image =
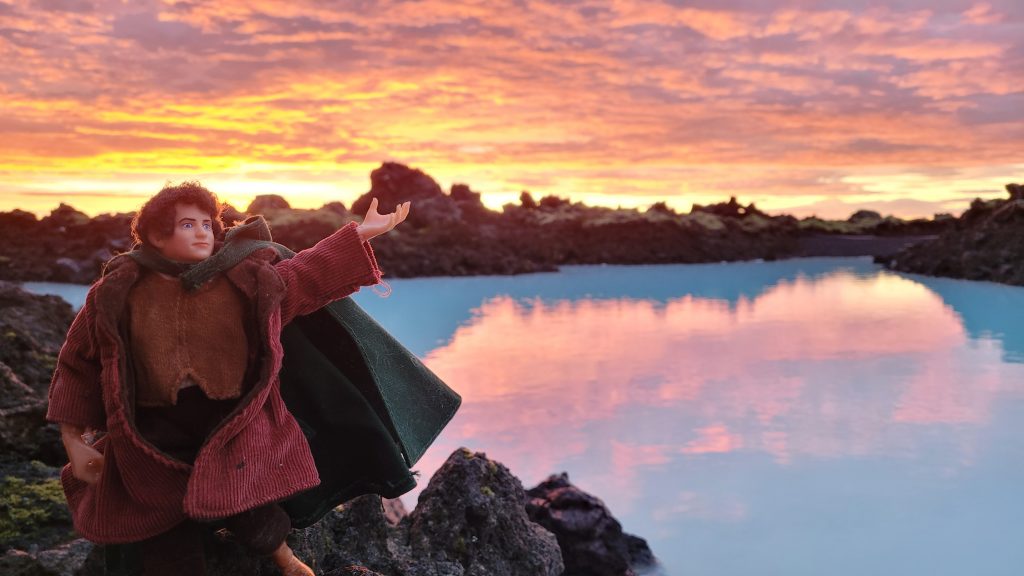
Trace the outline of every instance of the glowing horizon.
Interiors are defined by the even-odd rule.
[[[697,0],[682,7],[659,1],[530,3],[529,7],[441,2],[377,2],[349,10],[309,0],[206,3],[151,0],[130,3],[87,1],[0,2],[0,212],[17,208],[44,215],[63,201],[88,214],[132,211],[167,181],[198,180],[240,210],[257,194],[277,193],[298,208],[315,208],[334,200],[347,204],[370,189],[369,172],[388,160],[422,170],[447,191],[456,183],[468,184],[495,211],[527,190],[536,198],[552,194],[590,205],[642,209],[661,200],[680,212],[735,197],[767,212],[844,219],[860,208],[908,218],[963,212],[973,198],[1005,197],[1004,184],[1020,180],[1024,167],[1017,145],[1024,132],[1024,93],[1015,82],[1024,66],[1024,5],[1008,0],[903,1],[890,8],[864,8],[851,0],[828,0],[811,9],[791,1],[770,10],[758,2]]]

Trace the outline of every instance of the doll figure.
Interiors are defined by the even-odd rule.
[[[69,462],[60,475],[76,530],[87,539],[100,544],[137,543],[146,576],[176,574],[203,575],[202,522],[221,520],[236,539],[257,554],[269,556],[286,575],[312,575],[312,570],[295,557],[285,540],[292,524],[278,502],[319,485],[318,472],[302,430],[281,398],[279,377],[283,355],[280,335],[284,326],[364,287],[380,283],[381,273],[368,240],[392,229],[408,217],[411,203],[400,204],[392,214],[380,215],[374,198],[362,223],[348,223],[313,247],[284,259],[272,248],[255,249],[196,287],[183,283],[186,272],[212,261],[233,244],[224,240],[217,197],[196,182],[166,187],[143,206],[132,221],[133,252],[110,260],[101,279],[92,285],[60,352],[49,394],[48,420],[59,423]]]

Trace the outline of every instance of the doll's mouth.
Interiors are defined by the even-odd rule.
[[[201,242],[203,243],[194,243],[193,246],[201,247],[205,247],[209,246],[209,243]]]

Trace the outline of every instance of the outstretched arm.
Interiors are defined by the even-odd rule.
[[[286,291],[281,305],[283,326],[298,316],[308,314],[333,301],[349,296],[361,287],[378,284],[382,274],[368,240],[392,229],[409,214],[409,201],[399,207],[394,214],[380,215],[376,210],[377,202],[374,198],[362,224],[349,223],[308,249],[301,251],[292,258],[280,261],[275,266],[286,286]]]

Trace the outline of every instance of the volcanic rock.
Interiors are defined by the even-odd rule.
[[[394,212],[398,204],[411,200],[414,206],[419,206],[426,200],[432,200],[442,198],[449,200],[435,180],[420,170],[411,168],[401,164],[392,162],[386,162],[370,173],[371,190],[362,195],[352,204],[351,211],[362,216],[366,213],[373,198],[378,198],[378,212],[384,214]]]
[[[423,576],[557,576],[563,572],[562,556],[555,536],[528,518],[524,504],[526,495],[519,480],[503,465],[462,447],[454,452],[430,480],[413,512],[403,515],[404,507],[393,501],[382,504],[381,498],[370,495],[356,498],[331,511],[316,525],[290,533],[287,541],[298,556],[320,574],[336,576],[354,575]],[[11,573],[52,574],[52,566],[75,576],[101,576],[104,555],[126,559],[125,567],[137,567],[137,548],[95,546],[81,539],[41,552],[10,551],[0,564]],[[269,560],[254,557],[234,542],[231,534],[213,526],[206,538],[208,576],[270,576],[279,573]]]
[[[968,210],[955,221],[955,226],[932,241],[914,245],[890,257],[875,259],[886,267],[894,270],[938,276],[991,281],[1024,286],[1024,198],[1020,198],[1021,185],[1008,184],[1006,188],[1010,198],[989,200],[976,199]]]
[[[529,519],[524,507],[525,494],[521,483],[503,464],[487,458],[485,454],[462,448],[452,453],[421,494],[416,509],[399,524],[399,530],[408,536],[410,557],[453,568],[461,567],[465,575],[513,576],[527,574],[539,576],[558,576],[564,568],[556,537]],[[417,570],[415,574],[429,574]]]
[[[25,459],[37,459],[53,464],[61,462],[64,455],[57,428],[45,422],[46,397],[58,354],[74,315],[69,304],[58,297],[34,295],[9,282],[0,281],[0,452],[15,455]]]
[[[649,568],[657,564],[653,554],[644,539],[623,532],[622,527],[599,498],[587,493],[570,483],[567,472],[552,476],[527,492],[526,509],[531,519],[555,534],[562,552],[566,576],[633,576],[637,569]]]
[[[253,215],[262,214],[268,211],[275,210],[285,210],[290,208],[289,203],[281,196],[273,194],[267,195],[257,195],[249,205],[246,210],[248,214]]]

